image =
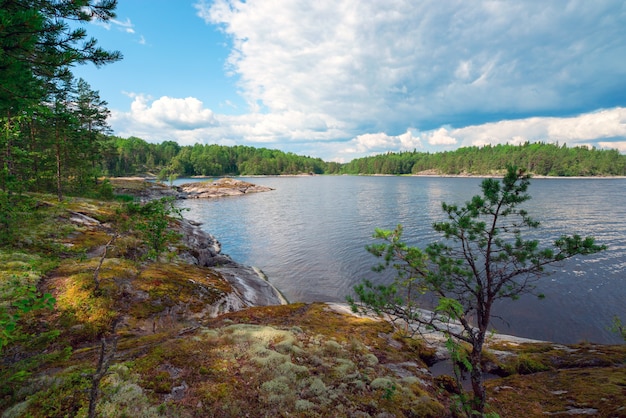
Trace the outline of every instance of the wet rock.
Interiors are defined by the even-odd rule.
[[[250,306],[264,306],[286,304],[287,302],[277,289],[269,282],[264,274],[257,268],[249,266],[245,266],[232,262],[231,264],[215,268],[213,269],[218,272],[228,281],[245,305]]]
[[[178,255],[191,264],[206,267],[210,267],[228,281],[235,291],[235,295],[230,295],[221,302],[219,311],[224,312],[234,311],[252,306],[262,306],[286,304],[287,302],[280,292],[270,283],[265,275],[257,268],[240,264],[231,259],[228,255],[221,254],[221,245],[215,237],[199,228],[197,223],[182,219],[180,226],[182,233],[182,240],[187,249]]]

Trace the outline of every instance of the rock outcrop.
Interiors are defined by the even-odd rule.
[[[243,265],[232,260],[230,256],[221,253],[221,245],[215,237],[201,229],[198,223],[183,219],[180,224],[183,235],[182,239],[187,249],[178,256],[191,264],[210,268],[221,275],[232,287],[235,294],[228,297],[228,301],[220,313],[237,310],[253,306],[264,306],[286,304],[286,300],[283,296],[268,280],[261,270],[255,267]]]
[[[221,252],[221,245],[212,235],[202,230],[199,223],[184,219],[177,225],[181,232],[183,248],[177,250],[177,256],[184,261],[195,266],[210,268],[225,279],[234,291],[227,294],[209,309],[213,315],[234,311],[254,306],[265,306],[287,304],[286,300],[276,288],[270,284],[265,275],[257,268],[240,264]],[[174,187],[148,181],[142,178],[117,178],[111,180],[116,194],[132,195],[143,202],[168,197],[174,197],[178,199],[232,196],[274,190],[270,188],[231,178],[222,178],[215,181],[189,183]]]
[[[186,183],[177,187],[180,198],[210,198],[232,196],[236,196],[253,193],[264,192],[273,190],[272,188],[258,185],[240,180],[231,178],[221,178],[215,181]]]
[[[162,198],[167,197],[181,198],[180,193],[177,189],[168,186],[162,183],[150,181],[147,179],[140,177],[121,177],[109,179],[113,187],[115,195],[126,195],[134,197],[141,202],[145,202]]]

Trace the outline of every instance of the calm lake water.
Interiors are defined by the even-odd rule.
[[[384,275],[370,271],[377,261],[364,248],[375,241],[371,238],[376,227],[392,229],[399,223],[403,224],[406,241],[420,247],[438,238],[431,228],[432,222],[444,220],[440,202],[461,204],[479,192],[480,179],[471,178],[317,176],[307,177],[275,177],[244,179],[251,182],[272,187],[274,191],[229,198],[181,201],[180,206],[188,208],[185,217],[204,223],[203,228],[222,242],[222,251],[240,263],[259,266],[290,301],[345,301],[345,296],[351,294],[353,286],[365,278],[385,282]],[[619,343],[621,338],[607,330],[616,314],[626,322],[626,179],[533,179],[529,191],[533,198],[524,206],[534,218],[542,223],[537,237],[546,243],[563,234],[593,235],[599,243],[607,244],[610,250],[593,256],[570,260],[552,269],[553,273],[540,281],[538,290],[547,296],[543,301],[529,295],[515,302],[507,301],[497,306],[497,314],[502,316],[491,323],[498,332],[564,343],[575,343],[583,340],[601,343]],[[179,179],[179,184],[190,179]]]

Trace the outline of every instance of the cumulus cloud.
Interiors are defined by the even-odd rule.
[[[232,115],[217,114],[203,106],[202,102],[194,98],[179,99],[164,97],[154,100],[146,96],[129,94],[134,99],[129,112],[113,112],[110,122],[118,134],[124,136],[132,135],[159,141],[176,138],[183,146],[195,143],[216,143],[226,145],[244,144],[256,146],[268,146],[298,153],[320,157],[330,161],[347,162],[354,158],[386,152],[451,150],[463,146],[478,146],[532,142],[562,143],[571,146],[591,146],[614,149],[626,152],[626,109],[621,107],[593,112],[565,118],[537,117],[480,124],[457,128],[447,126],[425,131],[420,131],[410,128],[400,135],[392,135],[382,132],[365,133],[352,136],[337,122],[336,126],[329,125],[322,115],[307,115],[301,112],[290,111],[281,113]]]
[[[182,98],[172,98],[165,96],[153,101],[150,105],[148,104],[149,98],[140,95],[135,97],[131,107],[131,114],[135,121],[142,124],[160,127],[169,127],[181,130],[187,130],[215,124],[216,122],[213,112],[209,109],[204,109],[201,101],[192,97]]]
[[[333,115],[355,128],[365,126],[385,131],[400,130],[410,125],[426,129],[450,123],[486,122],[495,118],[495,114],[536,113],[541,114],[577,112],[613,93],[616,85],[625,92],[626,61],[614,58],[626,54],[623,40],[626,34],[623,5],[620,1],[586,2],[558,2],[430,1],[395,0],[388,2],[364,2],[357,0],[319,0],[315,2],[215,0],[197,2],[198,15],[209,24],[219,25],[233,42],[227,69],[239,77],[242,92],[253,110],[267,109],[271,112],[293,110]]]
[[[442,127],[430,131],[418,132],[410,130],[399,136],[389,136],[384,133],[359,135],[344,146],[335,147],[333,151],[338,155],[337,161],[349,161],[354,158],[389,151],[399,151],[424,150],[426,145],[442,147],[434,149],[452,149],[461,146],[479,146],[505,144],[519,145],[527,142],[566,143],[569,147],[580,146],[617,149],[621,152],[626,152],[626,112],[626,108],[614,108],[565,118],[537,117],[488,123],[460,128]]]
[[[440,128],[429,133],[424,136],[427,138],[429,144],[434,145],[454,145],[458,143],[457,139],[453,137],[448,134],[448,130],[445,128]]]
[[[184,144],[193,142],[261,145],[341,161],[380,152],[418,149],[430,151],[449,150],[464,146],[542,141],[613,148],[626,152],[626,101],[626,49],[626,11],[621,0],[586,2],[561,0],[550,2],[395,0],[384,2],[365,2],[358,0],[320,0],[309,2],[246,0],[200,0],[195,5],[198,17],[222,30],[231,48],[224,71],[232,75],[249,108],[236,110],[241,114],[221,114],[205,107],[199,99],[135,95],[129,112],[115,112],[111,122],[117,133],[135,135],[155,140],[178,138]]]
[[[557,118],[553,117],[535,117],[516,120],[509,120],[457,128],[445,127],[426,132],[421,132],[417,136],[432,145],[443,145],[449,148],[460,146],[476,146],[481,147],[486,145],[509,144],[519,145],[528,142],[541,142],[566,144],[571,147],[576,146],[591,146],[602,148],[618,149],[623,152],[626,150],[624,138],[626,138],[626,108],[615,108],[578,115],[574,117]]]
[[[113,111],[110,120],[111,125],[120,136],[137,136],[157,141],[168,139],[180,139],[181,144],[206,143],[218,143],[226,145],[241,143],[266,145],[287,142],[295,143],[312,140],[321,141],[336,140],[345,136],[345,132],[338,128],[340,123],[331,119],[295,111],[268,114],[254,113],[239,115],[216,114],[195,97],[175,98],[165,96],[155,99],[142,94],[126,93],[133,101],[128,112]]]
[[[198,141],[199,137],[193,134],[194,131],[202,130],[218,124],[214,114],[210,109],[204,108],[201,101],[193,97],[181,98],[173,98],[165,96],[155,100],[147,96],[128,93],[133,100],[129,112],[112,111],[110,123],[121,136],[137,136],[159,140],[175,138],[181,138],[181,143],[190,144]]]
[[[340,152],[345,155],[359,155],[377,153],[393,150],[398,151],[412,150],[422,147],[421,138],[414,136],[410,129],[406,133],[396,136],[390,136],[384,133],[368,134],[359,135],[349,142]]]

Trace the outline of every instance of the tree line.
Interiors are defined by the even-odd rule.
[[[355,159],[348,163],[342,164],[270,149],[245,146],[230,146],[198,144],[180,147],[175,141],[166,141],[155,145],[135,137],[125,138],[109,137],[102,160],[103,174],[119,176],[154,172],[164,178],[170,175],[185,176],[262,175],[309,174],[396,175],[429,174],[453,175],[468,174],[475,175],[502,174],[508,165],[516,165],[535,175],[562,176],[609,176],[626,175],[626,156],[615,150],[603,150],[537,142],[518,145],[502,145],[460,148],[454,151],[437,153],[419,152],[390,152],[374,156]]]
[[[266,175],[307,174],[327,174],[331,172],[331,167],[339,164],[327,163],[320,159],[288,153],[279,150],[246,146],[225,146],[214,144],[196,144],[192,146],[181,146],[172,140],[154,144],[135,137],[126,138],[110,137],[104,144],[105,151],[102,156],[102,171],[104,175],[117,176],[151,173],[163,178],[173,175],[182,176]]]
[[[117,51],[107,51],[99,47],[96,40],[88,37],[84,25],[93,21],[107,22],[115,17],[116,0],[0,0],[0,239],[9,238],[21,215],[30,211],[29,201],[24,191],[38,191],[55,192],[62,201],[64,193],[82,194],[93,188],[98,176],[102,153],[100,145],[109,130],[106,121],[109,113],[106,104],[85,80],[75,78],[72,72],[73,66],[90,63],[99,66],[120,60],[123,56]]]
[[[356,159],[343,166],[341,172],[347,174],[380,174],[403,175],[427,173],[449,175],[470,174],[474,175],[501,174],[509,164],[524,168],[528,172],[535,175],[556,176],[617,176],[626,175],[626,156],[621,154],[616,150],[600,150],[595,148],[577,147],[539,142],[533,143],[527,142],[521,145],[501,145],[478,147],[474,146],[461,148],[454,151],[437,153],[411,152],[389,153]]]

